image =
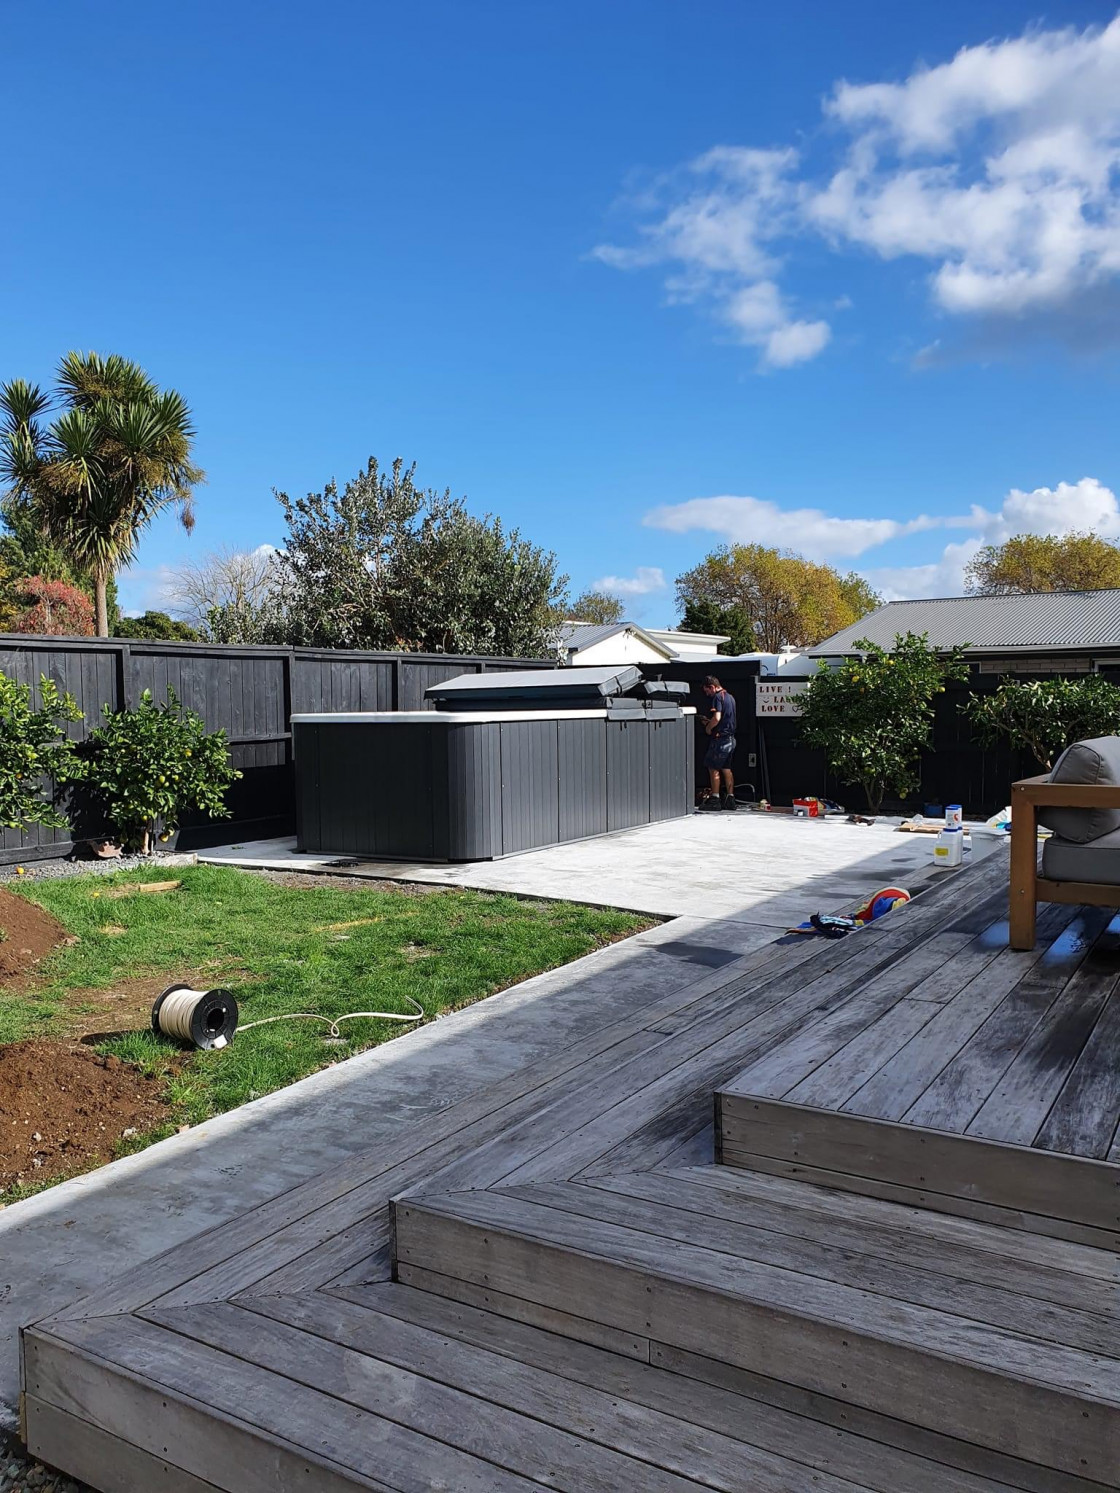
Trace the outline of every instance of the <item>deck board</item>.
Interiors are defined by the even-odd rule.
[[[992,1493],[1005,1477],[1018,1488],[1035,1487],[1036,1469],[991,1455],[981,1476],[952,1465],[962,1448],[889,1418],[864,1416],[853,1407],[809,1396],[790,1385],[762,1377],[748,1383],[741,1377],[734,1392],[704,1381],[696,1374],[667,1373],[656,1365],[605,1355],[583,1345],[475,1307],[433,1299],[428,1293],[390,1285],[353,1292],[354,1298],[379,1311],[515,1358],[539,1363],[542,1367],[620,1398],[724,1434],[809,1468],[852,1479],[891,1493]],[[799,1490],[811,1486],[804,1472],[793,1484]],[[1088,1493],[1079,1478],[1077,1493]],[[668,1350],[657,1344],[658,1355]]]
[[[1007,1070],[966,1130],[968,1134],[1024,1145],[1035,1144],[1052,1105],[1075,1066],[1107,1002],[1120,981],[1120,935],[1105,933],[1089,952],[1044,1016],[1040,1019]]]
[[[1120,1271],[1115,1140],[1120,961],[1098,911],[1048,908],[1033,954],[1006,949],[1006,866],[1000,857],[934,881],[913,904],[846,940],[765,944],[633,1014],[437,1114],[394,1147],[367,1153],[134,1271],[25,1334],[26,1428],[40,1454],[110,1492],[343,1493],[343,1489],[572,1490],[711,1488],[765,1493],[1095,1493],[1120,1486],[1113,1453],[1120,1430]],[[1032,1147],[964,1135],[1003,1085],[1041,1075],[1032,1093]],[[119,1445],[123,1482],[106,1463]]]

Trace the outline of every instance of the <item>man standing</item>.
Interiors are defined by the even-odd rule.
[[[736,746],[736,703],[734,697],[727,692],[715,676],[707,676],[703,681],[702,688],[710,703],[710,710],[705,719],[705,730],[710,740],[703,761],[709,772],[710,796],[701,807],[710,810],[735,810],[734,774],[731,765]]]

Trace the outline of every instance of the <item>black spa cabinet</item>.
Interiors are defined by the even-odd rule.
[[[549,702],[533,699],[529,709],[485,709],[476,697],[467,711],[448,708],[411,713],[298,714],[292,717],[299,850],[378,858],[449,861],[490,859],[688,814],[693,808],[694,711],[659,701],[600,697],[598,708],[548,709]],[[557,670],[554,675],[569,676],[581,671]]]

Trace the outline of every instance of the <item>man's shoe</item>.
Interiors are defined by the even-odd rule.
[[[714,796],[710,796],[703,800],[699,806],[701,811],[716,811],[720,810],[722,806],[719,798]]]
[[[726,795],[722,801],[722,810],[737,811],[738,805],[733,795]]]

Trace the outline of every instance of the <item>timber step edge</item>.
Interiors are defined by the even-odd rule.
[[[801,1177],[832,1187],[913,1202],[932,1210],[956,1213],[1111,1250],[1120,1250],[1120,1164],[1096,1160],[761,1097],[723,1088],[715,1094],[716,1155],[721,1165]]]
[[[423,1286],[425,1271],[441,1277],[440,1292],[450,1295],[455,1281],[496,1293],[504,1313],[522,1299],[531,1311],[546,1307],[748,1371],[1038,1465],[1115,1487],[1120,1430],[1120,1358],[1052,1343],[939,1310],[741,1257],[564,1209],[564,1187],[553,1187],[548,1205],[497,1191],[398,1200],[394,1205],[397,1279]]]

